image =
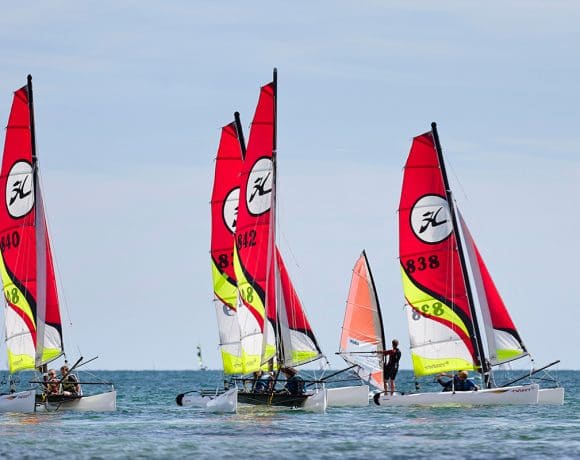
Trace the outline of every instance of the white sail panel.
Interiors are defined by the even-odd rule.
[[[528,354],[505,306],[481,256],[469,229],[462,215],[458,212],[460,224],[465,241],[467,252],[472,273],[472,280],[475,286],[488,348],[488,358],[491,365],[496,365],[526,356]]]

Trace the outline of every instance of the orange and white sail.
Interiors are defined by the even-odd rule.
[[[347,363],[356,366],[355,370],[361,379],[368,382],[378,389],[383,389],[383,352],[385,348],[385,339],[381,312],[372,274],[365,251],[364,250],[354,265],[347,301],[340,342],[339,354]]]
[[[35,150],[34,123],[31,76],[27,85],[15,92],[7,128],[1,170],[0,187],[4,192],[5,205],[0,207],[0,271],[6,304],[6,339],[10,372],[38,368],[63,355],[62,328],[54,270],[38,171],[38,162]]]

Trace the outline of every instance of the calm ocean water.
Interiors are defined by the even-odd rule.
[[[379,408],[373,405],[365,408],[330,408],[326,414],[315,414],[289,410],[276,412],[252,408],[235,415],[218,415],[205,413],[202,409],[178,407],[174,402],[175,394],[201,386],[215,386],[221,379],[221,373],[214,371],[105,371],[97,373],[103,378],[114,382],[118,393],[118,410],[113,413],[78,413],[0,414],[0,458],[208,458],[238,459],[242,457],[287,459],[314,458],[326,459],[375,458],[509,458],[580,458],[580,371],[564,371],[552,372],[566,388],[565,404],[560,406],[475,407],[459,408]],[[410,390],[413,384],[410,371],[401,371],[398,382],[400,388]]]

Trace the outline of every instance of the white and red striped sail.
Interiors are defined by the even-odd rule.
[[[528,353],[488,270],[462,215],[458,212],[461,229],[465,241],[473,276],[473,281],[477,291],[489,353],[488,358],[491,365],[497,365],[527,356]]]
[[[356,366],[356,371],[363,381],[367,381],[379,390],[383,388],[383,357],[382,353],[385,349],[385,341],[381,311],[372,275],[365,251],[364,250],[354,265],[346,306],[339,349],[341,357],[348,363]]]
[[[432,131],[414,138],[405,167],[399,210],[399,240],[400,262],[405,296],[408,306],[408,321],[411,340],[412,361],[416,375],[426,375],[462,369],[476,369],[479,365],[474,325],[458,250],[457,232],[453,226],[443,178]]]
[[[57,358],[63,353],[62,330],[56,283],[38,173],[38,163],[34,156],[33,119],[31,115],[32,88],[29,76],[29,84],[15,92],[7,127],[0,181],[0,189],[4,191],[5,205],[0,207],[0,269],[6,304],[6,338],[10,372],[37,368]]]

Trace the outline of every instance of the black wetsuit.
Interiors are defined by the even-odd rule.
[[[399,349],[395,347],[388,355],[388,361],[384,363],[384,367],[383,369],[384,375],[384,379],[387,380],[389,379],[394,380],[396,377],[398,371],[400,358],[401,358],[401,353]]]

